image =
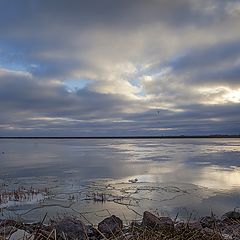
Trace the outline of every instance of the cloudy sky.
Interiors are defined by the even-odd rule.
[[[115,136],[146,135],[239,134],[240,127],[240,0],[119,0],[0,0],[0,136]]]

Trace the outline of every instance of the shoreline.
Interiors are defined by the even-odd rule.
[[[159,216],[147,211],[144,212],[141,221],[136,221],[134,220],[123,226],[123,220],[114,215],[110,215],[96,225],[91,224],[83,215],[78,218],[70,216],[61,216],[51,220],[49,224],[44,223],[47,213],[45,215],[41,222],[29,224],[19,221],[10,219],[0,220],[0,239],[5,240],[16,240],[14,239],[23,240],[47,239],[52,240],[60,239],[69,240],[71,239],[88,240],[114,239],[119,240],[150,240],[154,239],[165,240],[169,239],[182,240],[188,239],[201,240],[213,239],[217,240],[224,239],[222,240],[236,239],[240,239],[240,213],[234,210],[226,213],[219,219],[213,215],[203,217],[198,220],[193,221],[190,216],[188,220],[184,221],[178,220],[178,216],[174,219],[164,216]]]

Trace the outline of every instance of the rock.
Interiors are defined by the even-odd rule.
[[[221,219],[224,220],[225,219],[240,220],[240,212],[232,211],[225,213],[222,217]]]
[[[122,220],[114,215],[110,216],[111,217],[106,218],[98,224],[98,228],[101,233],[107,237],[112,236],[118,233],[122,230],[123,226],[123,224]]]
[[[17,231],[17,228],[13,226],[7,226],[5,227],[1,227],[0,230],[0,236],[2,236],[6,237],[10,235],[16,231]]]
[[[34,235],[29,234],[29,233],[24,230],[19,229],[12,234],[11,235],[9,239],[10,240],[34,240]]]
[[[87,233],[88,239],[92,240],[97,239],[99,238],[100,234],[97,230],[97,228],[96,230],[93,226],[89,225],[85,227],[87,228]]]
[[[79,220],[74,219],[69,217],[67,217],[55,223],[55,227],[57,231],[57,233],[65,238],[80,240],[84,240],[88,239],[87,234],[87,230],[84,224]]]
[[[172,230],[174,229],[174,225],[172,219],[168,217],[158,217],[147,211],[145,211],[143,215],[142,223],[142,227],[143,226],[150,228],[165,230]]]

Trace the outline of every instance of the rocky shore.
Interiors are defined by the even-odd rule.
[[[14,220],[0,220],[0,240],[36,240],[45,239],[53,240],[57,239],[64,240],[99,240],[103,239],[130,240],[152,240],[156,239],[183,240],[187,239],[198,240],[206,240],[210,239],[217,240],[224,239],[222,240],[240,239],[240,213],[236,211],[226,212],[220,219],[213,216],[207,216],[202,218],[197,221],[181,221],[167,217],[157,216],[145,210],[141,221],[132,221],[126,226],[123,225],[123,221],[119,217],[112,215],[104,219],[96,226],[89,224],[85,224],[83,220],[68,216],[52,220],[46,225],[43,221],[38,223],[28,224]]]

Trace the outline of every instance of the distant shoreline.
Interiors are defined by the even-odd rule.
[[[77,137],[63,136],[57,137],[59,136],[3,136],[1,137],[0,135],[0,139],[196,139],[201,138],[199,139],[210,138],[240,138],[240,135],[201,135],[185,136],[181,135],[179,136],[105,136],[99,137],[101,136],[85,137]]]

